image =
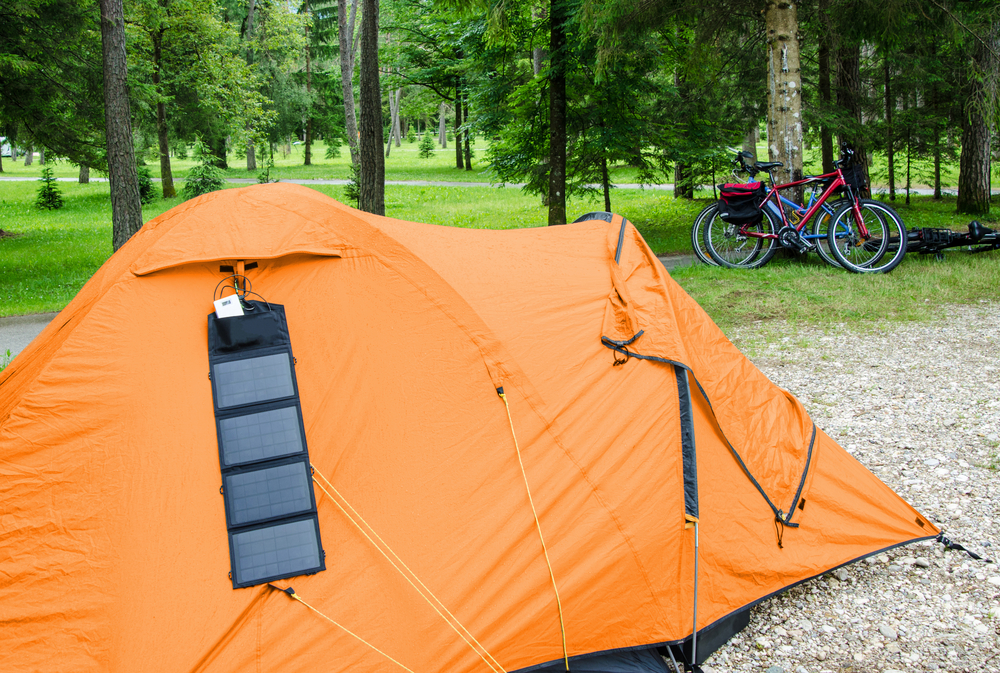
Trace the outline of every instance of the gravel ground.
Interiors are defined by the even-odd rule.
[[[944,530],[946,537],[985,557],[1000,558],[1000,540],[996,525],[1000,496],[1000,303],[980,303],[976,305],[945,307],[943,319],[931,323],[887,325],[861,331],[841,327],[817,328],[783,324],[754,325],[736,332],[732,338],[773,381],[795,394],[822,428],[894,490]],[[703,668],[708,673],[747,671],[766,673],[892,673],[900,671],[1000,672],[1000,570],[997,563],[988,564],[932,541],[891,550],[813,580],[755,608],[748,628],[713,655]]]

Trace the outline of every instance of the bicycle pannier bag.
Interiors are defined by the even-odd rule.
[[[720,186],[719,215],[726,222],[736,224],[756,223],[761,221],[763,217],[761,205],[767,193],[764,183],[752,183],[750,184],[725,184]]]
[[[845,181],[855,192],[864,191],[867,187],[866,175],[863,166],[855,163],[848,167],[841,169]]]

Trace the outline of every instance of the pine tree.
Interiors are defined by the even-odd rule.
[[[43,183],[39,188],[35,204],[37,208],[51,210],[58,209],[63,206],[63,200],[50,166],[45,166],[42,171],[42,176],[39,181]]]

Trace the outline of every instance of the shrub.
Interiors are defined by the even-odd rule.
[[[38,190],[35,204],[37,208],[52,210],[61,208],[63,205],[63,200],[51,167],[46,165],[42,170],[41,185]]]
[[[350,180],[344,189],[344,194],[346,199],[353,202],[355,206],[359,206],[360,194],[360,189],[359,182],[360,178],[357,164],[352,164]]]
[[[199,163],[190,169],[183,190],[184,197],[188,199],[224,188],[226,184],[223,170],[218,167],[216,158],[200,139],[195,141],[194,154]]]
[[[420,158],[429,158],[433,156],[435,145],[434,139],[431,133],[425,131],[419,145],[419,150],[418,154]]]
[[[145,205],[151,204],[155,197],[154,185],[148,168],[142,167],[137,169],[138,177],[138,184],[141,203]]]
[[[416,136],[415,125],[411,124],[408,130],[406,135],[406,139],[407,143],[411,144],[416,141]]]

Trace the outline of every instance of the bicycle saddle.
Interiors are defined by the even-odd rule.
[[[973,242],[978,242],[986,235],[994,233],[992,229],[984,226],[977,221],[972,221],[969,225],[969,234]]]
[[[775,168],[782,167],[784,163],[778,162],[759,162],[754,166],[761,170],[769,170]]]

